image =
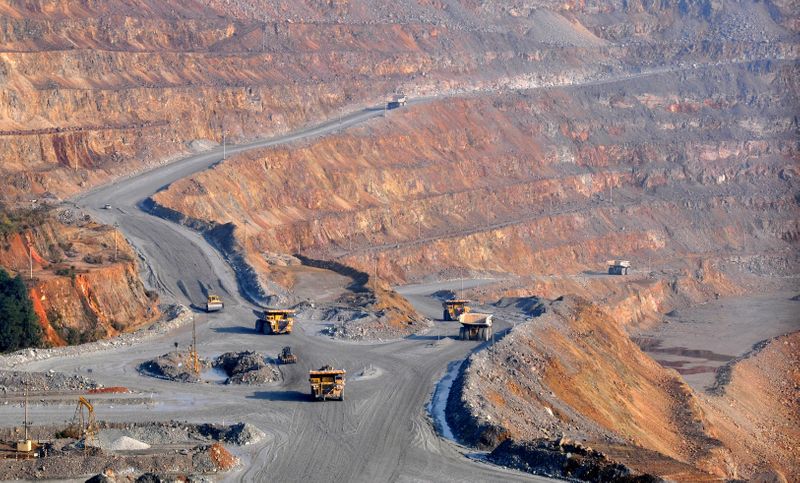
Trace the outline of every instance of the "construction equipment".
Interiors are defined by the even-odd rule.
[[[219,311],[224,308],[224,304],[219,296],[214,294],[210,294],[207,296],[206,311],[209,312]]]
[[[394,95],[392,100],[387,103],[387,109],[389,110],[398,108],[406,105],[407,101],[407,97],[402,93],[398,93]]]
[[[463,313],[457,318],[462,325],[459,330],[459,340],[473,340],[486,341],[490,340],[492,336],[493,314],[481,313]]]
[[[631,264],[629,260],[607,260],[608,270],[608,274],[613,275],[627,275]]]
[[[93,405],[84,397],[80,395],[76,408],[71,425],[70,426],[75,429],[79,437],[84,438],[84,450],[92,445],[93,440],[97,433],[97,427]],[[84,408],[86,411],[86,415],[84,415]]]
[[[255,326],[255,332],[272,335],[277,334],[291,334],[293,327],[295,310],[287,309],[265,309],[263,313],[263,318],[257,319]]]
[[[285,346],[282,350],[278,357],[279,362],[283,364],[293,364],[297,362],[297,357],[292,352],[290,346]]]
[[[330,365],[325,365],[318,370],[309,372],[309,380],[311,388],[311,396],[316,400],[326,400],[330,399],[343,401],[344,397],[343,390],[344,392],[346,370],[340,369],[333,369]]]
[[[458,299],[451,299],[443,302],[443,321],[452,321],[457,320],[461,314],[468,313],[472,310],[468,305],[470,300]]]

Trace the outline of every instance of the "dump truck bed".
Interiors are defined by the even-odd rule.
[[[608,260],[607,263],[610,266],[618,266],[627,268],[630,267],[631,263],[629,260]]]
[[[472,326],[479,326],[488,327],[492,325],[493,321],[493,314],[470,312],[459,315],[458,321],[463,325]]]

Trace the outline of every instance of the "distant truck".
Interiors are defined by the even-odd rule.
[[[291,334],[293,327],[295,310],[287,309],[265,309],[261,318],[256,321],[255,328],[256,332],[270,335],[287,334]]]
[[[392,110],[390,109],[395,109],[406,105],[407,101],[407,97],[403,94],[398,94],[393,97],[393,99],[387,103],[387,109]]]
[[[222,310],[224,308],[224,304],[219,296],[212,294],[207,295],[206,312],[213,312]]]
[[[443,321],[453,321],[458,320],[460,314],[469,313],[471,309],[469,306],[469,300],[459,299],[452,299],[443,302]]]
[[[342,401],[344,398],[344,391],[346,371],[342,369],[333,369],[330,365],[326,365],[317,370],[309,371],[309,379],[312,399],[325,401],[329,399]]]
[[[493,314],[481,313],[463,313],[457,318],[462,325],[459,331],[459,340],[471,340],[486,341],[490,340],[492,336]]]
[[[628,275],[631,262],[627,260],[607,260],[608,270],[608,274],[613,275]]]

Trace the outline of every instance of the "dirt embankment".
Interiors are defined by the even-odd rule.
[[[718,429],[718,437],[732,450],[735,457],[731,462],[734,477],[768,481],[800,481],[800,455],[797,445],[800,440],[800,331],[757,344],[753,351],[730,364],[718,372],[717,383],[712,392],[703,396],[707,418]]]
[[[668,478],[751,478],[762,472],[777,471],[783,474],[796,474],[797,465],[790,449],[780,447],[793,439],[791,424],[798,413],[788,405],[797,397],[796,381],[771,382],[781,371],[781,364],[755,366],[755,362],[743,365],[737,372],[755,372],[750,381],[761,381],[762,386],[749,384],[745,375],[740,378],[740,392],[712,403],[695,395],[674,371],[665,369],[642,352],[612,318],[599,308],[579,298],[568,297],[548,305],[546,313],[519,326],[497,344],[472,356],[455,382],[448,404],[448,422],[451,428],[458,428],[460,439],[468,444],[490,449],[507,439],[521,441],[567,437],[600,451],[609,459],[623,464],[636,471]],[[760,433],[755,428],[735,427],[733,420],[743,416],[761,429],[761,438],[756,444],[746,435]],[[790,341],[776,343],[776,350],[791,351]],[[767,416],[761,415],[763,407],[780,410]],[[748,449],[741,446],[746,443],[730,444],[737,438],[750,442]],[[765,457],[774,450],[782,456]],[[731,413],[728,403],[739,409]],[[769,435],[779,425],[781,432]],[[737,466],[736,461],[749,462]],[[791,358],[784,365],[791,367]]]
[[[774,261],[753,269],[785,276],[798,264],[794,251],[797,205],[784,193],[796,189],[798,178],[790,173],[796,156],[790,111],[793,65],[772,64],[763,67],[728,66],[627,82],[623,94],[615,87],[537,91],[434,102],[392,112],[382,121],[297,147],[266,149],[237,156],[211,170],[179,182],[154,197],[157,202],[190,218],[235,224],[232,234],[252,259],[265,254],[301,253],[313,258],[335,260],[395,283],[443,273],[455,266],[474,271],[548,275],[604,271],[607,258],[633,258],[639,270],[652,261],[651,268],[696,272],[709,260],[736,272],[743,257]],[[692,88],[692,94],[673,90],[678,83]],[[673,109],[675,103],[689,103],[697,109]],[[750,112],[754,125],[744,121],[740,111]],[[733,85],[740,79],[742,93]]]
[[[93,222],[89,217],[70,208],[42,208],[15,217],[15,230],[0,239],[0,266],[24,275],[34,306],[43,328],[46,344],[56,346],[99,340],[134,330],[154,321],[160,316],[157,295],[146,290],[138,274],[135,253],[122,234],[113,228]],[[33,279],[28,278],[32,267]]]

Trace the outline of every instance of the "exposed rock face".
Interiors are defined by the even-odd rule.
[[[789,399],[796,389],[772,387],[768,374],[775,375],[788,368],[796,357],[788,357],[786,362],[761,367],[748,376],[746,365],[738,370],[742,374],[739,385],[749,393],[741,399],[715,399],[710,405],[706,397],[698,398],[674,371],[665,369],[644,354],[605,312],[582,300],[569,297],[548,306],[545,314],[519,326],[495,346],[471,356],[455,384],[448,403],[448,423],[465,443],[492,449],[504,440],[550,439],[563,436],[581,441],[637,471],[667,478],[711,477],[753,477],[763,472],[776,471],[782,474],[795,474],[799,464],[789,451],[774,447],[774,443],[787,444],[794,432],[792,423],[798,416]],[[740,428],[732,424],[735,419],[778,432],[754,441],[745,435],[756,428]],[[774,350],[793,350],[787,345],[776,343]],[[765,455],[774,451],[777,455],[767,459],[747,455]],[[759,403],[737,405],[755,397]],[[762,408],[775,408],[777,412],[764,412]],[[741,459],[747,464],[731,465]],[[737,409],[727,408],[734,403]]]
[[[33,279],[29,283],[31,297],[43,328],[46,342],[52,345],[71,344],[104,338],[135,329],[155,320],[160,315],[155,294],[146,291],[138,275],[134,252],[123,236],[114,229],[74,215],[70,210],[62,209],[53,210],[42,209],[17,231],[0,240],[0,265],[27,275],[32,261]]]
[[[543,275],[605,270],[605,260],[617,256],[637,259],[639,271],[649,257],[653,269],[701,271],[703,261],[709,262],[707,272],[745,256],[777,260],[773,267],[766,266],[763,275],[789,274],[796,265],[797,204],[784,194],[796,190],[796,180],[781,179],[780,173],[797,158],[790,110],[796,92],[790,79],[797,66],[779,63],[763,66],[731,66],[688,73],[668,74],[608,87],[558,89],[434,102],[395,112],[372,128],[361,128],[292,149],[271,149],[245,154],[191,179],[183,180],[155,196],[157,202],[192,218],[238,225],[234,233],[241,245],[246,220],[250,253],[306,253],[370,271],[377,257],[380,277],[397,282],[460,266],[474,270]]]

